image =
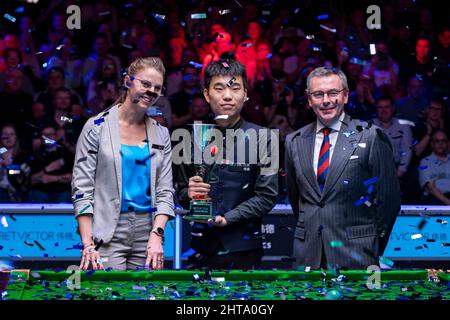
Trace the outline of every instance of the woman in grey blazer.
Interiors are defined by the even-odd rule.
[[[94,270],[110,267],[115,270],[120,270],[145,268],[162,269],[164,264],[163,257],[164,230],[168,220],[174,217],[174,211],[171,160],[171,142],[168,130],[146,115],[148,107],[154,104],[162,93],[165,70],[161,59],[153,58],[138,58],[130,66],[124,80],[124,85],[127,90],[113,106],[88,120],[83,129],[77,143],[72,183],[72,198],[83,247],[80,268],[86,271],[91,264]]]

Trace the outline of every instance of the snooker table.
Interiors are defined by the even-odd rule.
[[[266,270],[244,271],[235,270],[225,271],[202,271],[170,270],[148,271],[144,270],[130,271],[60,271],[45,270],[41,271],[25,270],[2,271],[2,299],[7,300],[323,300],[450,300],[450,273],[438,272],[431,273],[426,270],[393,270],[380,272],[379,288],[368,289],[367,278],[371,275],[365,270],[352,270],[344,271],[326,270],[318,271]],[[79,275],[79,288],[75,287],[73,280]],[[67,286],[68,279],[73,287]]]

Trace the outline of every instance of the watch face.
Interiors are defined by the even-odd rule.
[[[157,229],[158,234],[163,235],[164,235],[164,229],[159,227]]]

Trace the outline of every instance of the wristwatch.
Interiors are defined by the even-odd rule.
[[[164,230],[164,229],[160,227],[158,227],[154,229],[153,228],[152,233],[154,233],[161,238],[162,242],[163,245],[165,241]]]

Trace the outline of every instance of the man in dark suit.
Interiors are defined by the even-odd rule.
[[[400,207],[400,192],[391,145],[381,129],[369,123],[351,118],[344,113],[344,106],[347,102],[349,93],[346,77],[342,71],[321,67],[312,71],[307,80],[307,90],[308,100],[317,117],[317,121],[308,125],[286,137],[286,172],[289,199],[297,221],[294,236],[293,253],[295,260],[294,266],[309,266],[314,269],[323,268],[339,268],[364,269],[371,265],[379,265],[379,258],[383,253]]]
[[[177,188],[179,202],[184,208],[189,209],[189,200],[207,196],[211,197],[214,219],[207,224],[197,221],[191,227],[191,248],[195,251],[188,257],[189,268],[240,269],[250,269],[260,267],[263,253],[261,231],[262,216],[271,211],[275,204],[278,191],[278,161],[277,152],[272,149],[277,143],[266,129],[242,119],[240,115],[245,101],[247,101],[247,81],[245,67],[237,61],[217,62],[211,63],[206,67],[204,77],[205,87],[204,96],[216,117],[216,125],[224,139],[215,137],[220,142],[218,148],[223,148],[223,159],[218,159],[211,172],[215,179],[208,181],[197,175],[194,165],[184,163],[177,166]],[[230,133],[238,137],[236,143]],[[267,139],[262,137],[265,131]],[[177,154],[174,147],[173,152]]]

